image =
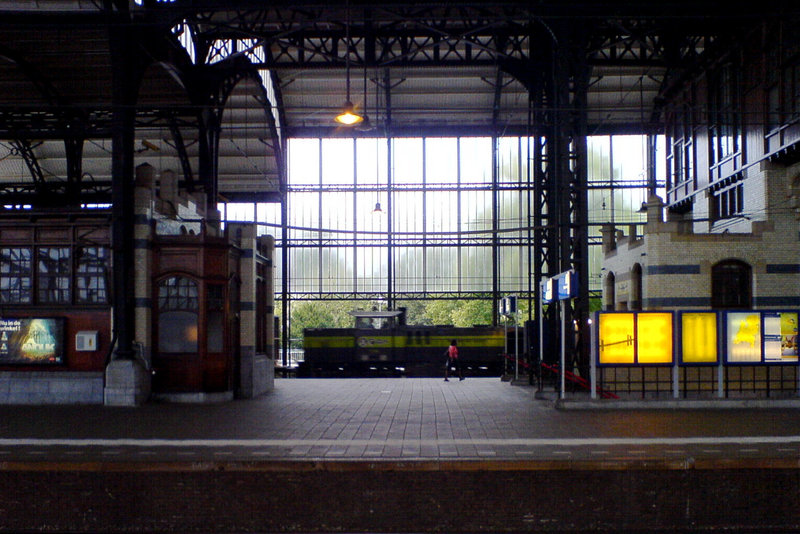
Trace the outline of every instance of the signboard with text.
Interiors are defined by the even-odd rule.
[[[547,304],[551,303],[554,299],[553,290],[553,278],[548,278],[540,282],[541,299],[543,304]]]
[[[798,362],[798,354],[797,339],[798,333],[798,311],[737,311],[726,313],[725,318],[726,335],[725,339],[727,362],[734,363],[775,363]]]
[[[578,293],[577,278],[575,271],[570,270],[562,273],[554,277],[557,287],[557,300],[565,300],[577,297]]]
[[[0,318],[0,365],[5,364],[64,364],[64,318]]]

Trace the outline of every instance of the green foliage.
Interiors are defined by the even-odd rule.
[[[461,327],[467,327],[477,324],[481,324],[488,325],[492,324],[492,305],[490,301],[478,300],[445,300],[440,301],[431,301],[426,304],[425,308],[425,312],[431,324],[448,324]]]
[[[492,325],[492,305],[490,301],[476,300],[469,301],[457,301],[455,309],[452,311],[453,325],[461,327],[468,327],[475,324]]]
[[[353,326],[353,318],[347,313],[357,307],[352,302],[344,301],[306,301],[291,304],[291,325],[293,337],[300,337],[304,328],[341,328]]]
[[[452,315],[456,305],[456,301],[434,300],[436,301],[429,301],[425,307],[425,314],[428,318],[431,324],[440,325],[454,323]]]
[[[432,325],[433,323],[427,315],[426,312],[426,301],[418,300],[412,301],[397,301],[397,307],[406,307],[406,320],[408,325]]]

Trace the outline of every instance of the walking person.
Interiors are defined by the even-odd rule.
[[[459,377],[459,381],[463,381],[464,379],[462,367],[458,355],[457,340],[453,339],[446,352],[447,356],[444,381],[449,381],[448,377],[450,368],[452,365],[456,368]]]

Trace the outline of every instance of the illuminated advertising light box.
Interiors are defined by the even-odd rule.
[[[673,363],[673,328],[671,312],[634,312],[630,313],[600,312],[597,317],[598,323],[598,365],[664,365]]]
[[[636,314],[637,364],[671,364],[673,360],[673,338],[672,313],[640,313]]]
[[[796,362],[798,358],[797,338],[798,334],[798,313],[785,311],[762,312],[763,346],[764,362]]]
[[[598,339],[599,343],[598,358],[599,364],[606,365],[635,364],[635,322],[633,313],[599,313],[598,318]]]
[[[717,314],[713,312],[683,312],[681,316],[681,362],[689,364],[718,364],[718,341]]]
[[[761,324],[761,313],[757,311],[749,311],[745,312],[727,312],[725,321],[726,329],[726,354],[728,362],[737,363],[758,363],[762,361]]]
[[[0,364],[24,364],[29,365],[52,364],[64,364],[64,318],[0,318]]]

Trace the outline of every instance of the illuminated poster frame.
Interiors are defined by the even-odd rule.
[[[65,318],[35,317],[0,317],[0,365],[61,365],[65,363],[64,337],[65,327]]]
[[[773,365],[788,364],[797,365],[798,361],[798,322],[800,318],[800,311],[793,309],[784,309],[780,310],[738,310],[725,312],[723,321],[724,331],[723,341],[726,365],[743,365],[764,364]]]
[[[719,341],[722,339],[718,312],[702,310],[678,311],[678,316],[679,346],[677,347],[679,355],[679,364],[683,366],[699,366],[718,365],[722,354]],[[687,343],[691,343],[694,339],[695,343],[687,349]]]
[[[615,311],[613,312],[597,312],[597,365],[603,367],[669,366],[674,364],[673,336],[674,328],[674,313],[670,311],[653,311],[649,312],[635,311]]]

